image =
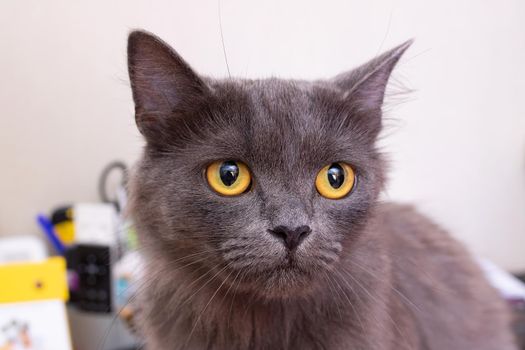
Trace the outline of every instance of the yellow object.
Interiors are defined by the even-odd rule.
[[[61,242],[67,245],[75,243],[74,242],[75,234],[74,226],[74,222],[72,221],[64,221],[58,223],[54,225],[54,228]]]
[[[225,161],[217,161],[210,164],[206,170],[207,180],[212,189],[221,194],[227,196],[235,196],[244,193],[250,185],[251,181],[251,175],[247,166],[241,162]],[[223,173],[221,178],[221,169]]]
[[[65,301],[69,298],[66,271],[66,263],[64,259],[60,257],[54,257],[40,263],[17,263],[0,265],[0,303],[6,303],[52,299]]]
[[[329,165],[328,165],[321,169],[316,178],[315,184],[318,191],[322,196],[331,199],[339,199],[347,195],[353,189],[355,182],[355,174],[351,166],[345,163],[334,163]]]

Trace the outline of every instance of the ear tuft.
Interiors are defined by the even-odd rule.
[[[157,138],[160,131],[167,128],[169,124],[173,124],[175,119],[191,116],[206,92],[206,86],[196,73],[191,68],[170,46],[157,37],[144,31],[132,31],[128,39],[128,67],[133,97],[135,103],[136,121],[138,127],[141,132],[148,140]]]

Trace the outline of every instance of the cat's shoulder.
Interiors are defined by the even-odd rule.
[[[480,268],[466,248],[443,228],[411,206],[387,203],[379,205],[376,212],[377,236],[384,244],[391,266],[392,284],[405,305],[411,310],[430,349],[516,349],[510,332],[510,314],[507,306],[486,280]]]
[[[411,205],[392,203],[382,203],[377,207],[376,214],[377,223],[383,233],[386,233],[395,242],[399,249],[431,249],[434,251],[447,251],[450,253],[455,253],[464,254],[464,247],[455,240],[445,229],[430,218],[418,211],[415,207]]]
[[[426,295],[435,293],[434,286],[440,286],[446,289],[453,289],[458,295],[465,296],[476,292],[480,295],[489,295],[486,300],[494,300],[494,291],[488,286],[479,266],[471,254],[464,245],[431,219],[417,211],[414,207],[406,205],[390,204],[385,204],[378,208],[379,229],[384,240],[387,244],[387,249],[392,265],[394,278],[400,289],[406,288],[408,284],[412,290],[406,293],[416,293],[420,289],[426,289]],[[436,298],[451,298],[437,293]]]

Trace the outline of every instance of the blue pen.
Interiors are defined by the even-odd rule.
[[[65,247],[56,234],[52,224],[50,220],[45,216],[40,213],[37,217],[37,221],[42,230],[53,246],[59,254],[64,255],[66,251]]]

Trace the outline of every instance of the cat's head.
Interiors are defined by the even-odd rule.
[[[230,79],[218,80],[200,76],[173,50],[158,38],[143,32],[132,32],[129,38],[128,49],[129,72],[136,110],[136,123],[147,142],[142,160],[138,164],[131,181],[131,210],[149,258],[165,260],[163,275],[170,275],[170,269],[201,275],[205,273],[229,284],[236,283],[243,289],[269,297],[293,295],[311,290],[324,274],[331,273],[345,254],[351,254],[352,244],[359,239],[383,184],[384,168],[381,156],[374,145],[381,128],[382,106],[387,82],[393,68],[410,43],[402,44],[356,69],[327,80],[309,81],[270,79],[256,80]]]

